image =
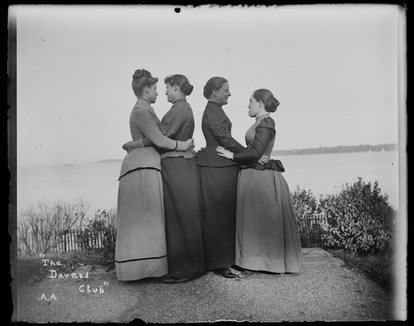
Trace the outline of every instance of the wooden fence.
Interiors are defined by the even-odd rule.
[[[42,253],[61,253],[79,251],[83,251],[92,249],[103,248],[105,241],[111,241],[115,242],[116,238],[116,230],[107,229],[101,231],[91,232],[84,230],[72,230],[65,232],[63,232],[55,237],[55,239],[37,239],[29,234],[29,235],[25,237],[24,242],[20,237],[18,240],[18,252],[30,255]]]
[[[326,214],[323,212],[319,214],[314,214],[305,218],[299,218],[297,223],[302,244],[306,246],[311,244],[316,245],[320,245],[322,241],[322,236],[324,232],[322,226],[322,225],[327,223],[327,219]]]
[[[73,230],[62,233],[55,238],[55,240],[41,239],[36,239],[28,234],[22,242],[22,239],[18,238],[18,252],[30,255],[42,253],[61,253],[78,251],[82,251],[99,248],[103,248],[105,240],[115,242],[116,238],[116,229],[105,229],[105,230],[92,233],[86,230]],[[297,223],[301,240],[303,245],[312,244],[316,244],[320,239],[322,230],[321,225],[322,223],[326,223],[326,215],[322,213],[320,214],[315,214],[309,217],[303,218],[299,218]]]

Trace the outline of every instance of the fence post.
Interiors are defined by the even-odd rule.
[[[72,229],[69,233],[69,250],[68,250],[69,252],[73,251],[73,232]]]
[[[62,235],[62,239],[61,248],[62,252],[65,252],[66,250],[65,244],[66,240],[66,233],[65,231]]]
[[[79,232],[77,228],[75,231],[75,250],[78,251],[79,249]]]
[[[67,252],[70,252],[71,246],[71,231],[69,230],[67,234]]]

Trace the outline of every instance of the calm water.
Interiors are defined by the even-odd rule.
[[[398,209],[398,152],[373,152],[371,153],[355,153],[333,154],[302,155],[282,156],[278,157],[285,166],[284,176],[289,185],[291,191],[295,190],[296,186],[312,191],[315,195],[338,192],[343,184],[355,182],[359,176],[366,182],[373,182],[377,180],[383,193],[387,193],[391,204]],[[18,167],[17,190],[18,209],[30,203],[35,203],[40,199],[69,201],[82,197],[91,203],[90,213],[92,213],[97,209],[107,209],[116,208],[118,185],[118,174],[122,163],[103,163],[95,164],[71,166],[37,167]]]
[[[284,176],[292,191],[298,186],[305,189],[310,189],[315,195],[324,194],[330,194],[338,192],[345,183],[353,183],[358,177],[362,177],[365,182],[372,182],[377,181],[381,190],[389,196],[390,203],[396,208],[398,208],[399,197],[398,166],[398,151],[392,152],[351,153],[331,154],[305,155],[280,156],[279,158],[283,163],[286,169]]]

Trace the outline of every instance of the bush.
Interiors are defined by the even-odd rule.
[[[311,190],[306,191],[297,187],[295,191],[292,194],[292,201],[296,217],[302,246],[304,247],[321,246],[323,245],[323,239],[325,231],[322,227],[324,218],[324,213],[321,208],[318,201],[313,194]]]
[[[55,249],[59,244],[61,234],[67,232],[73,228],[78,228],[82,227],[84,219],[90,204],[82,199],[78,199],[71,203],[67,203],[62,201],[49,202],[44,199],[38,202],[37,206],[30,204],[26,207],[22,208],[18,215],[17,236],[18,234],[18,248],[21,253],[32,255],[45,254]]]
[[[107,211],[103,210],[97,210],[94,215],[93,219],[89,221],[85,228],[79,232],[79,236],[78,241],[85,250],[94,250],[100,253],[103,259],[102,265],[114,265],[115,256],[116,234],[116,214],[114,210]],[[100,249],[96,249],[96,244],[98,243],[102,244]]]
[[[317,200],[311,191],[302,190],[298,187],[292,194],[293,204],[297,220],[302,246],[321,246],[327,249],[341,249],[356,255],[366,256],[391,250],[396,221],[397,213],[388,202],[388,196],[382,194],[377,181],[373,184],[364,182],[361,177],[352,186],[347,183],[338,194],[322,196]]]
[[[390,206],[387,195],[382,195],[377,180],[372,187],[371,183],[366,183],[359,177],[358,181],[351,185],[346,184],[338,195],[330,195],[320,199],[320,206],[326,215],[327,221],[325,228],[327,232],[324,235],[324,243],[327,248],[336,249],[343,249],[354,254],[363,255],[370,255],[382,252],[387,251],[391,245],[395,228],[397,214],[395,210]]]

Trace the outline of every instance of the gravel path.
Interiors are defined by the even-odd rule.
[[[210,272],[196,280],[186,283],[171,285],[157,283],[153,280],[144,280],[132,282],[117,282],[115,272],[106,273],[101,270],[90,271],[87,278],[47,279],[40,283],[20,285],[18,289],[18,305],[12,320],[35,323],[42,322],[127,322],[140,318],[146,322],[153,323],[208,322],[223,320],[232,321],[267,322],[296,321],[346,321],[389,320],[393,319],[392,298],[378,286],[356,271],[352,271],[328,254],[321,260],[310,254],[306,258],[303,272],[299,275],[287,274],[255,274],[249,278],[227,279],[217,276]],[[87,284],[91,292],[87,292]]]

